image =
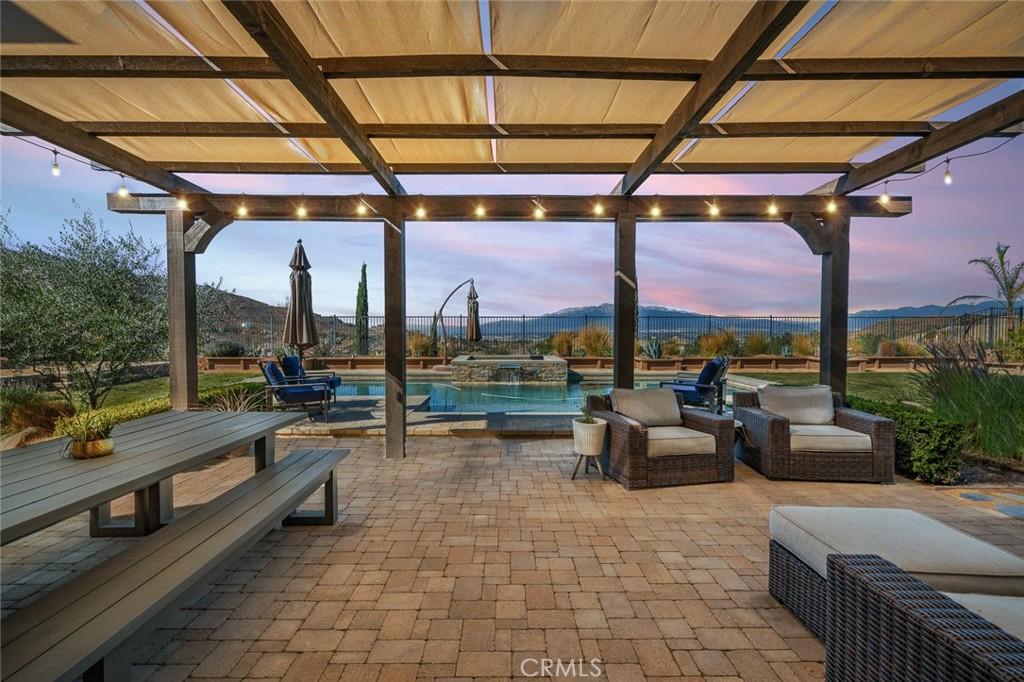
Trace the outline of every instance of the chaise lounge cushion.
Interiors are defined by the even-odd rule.
[[[872,441],[870,435],[854,431],[829,424],[823,425],[790,424],[790,450],[795,451],[854,452],[872,452]]]
[[[672,389],[666,388],[636,390],[615,388],[610,393],[612,407],[614,411],[648,426],[680,426],[682,422],[679,405]]]
[[[994,595],[970,593],[957,593],[947,592],[946,595],[966,608],[1020,639],[1024,640],[1024,597],[1016,596]]]
[[[832,389],[828,386],[794,387],[768,385],[758,389],[758,402],[762,409],[787,418],[793,424],[824,425],[833,423],[835,418],[834,414]]]
[[[716,450],[716,442],[713,435],[685,427],[679,426],[648,427],[648,457],[653,458],[657,457],[683,455],[714,454]]]
[[[828,554],[877,554],[941,591],[1017,596],[1024,597],[1024,559],[1016,556],[911,510],[827,507],[777,506],[772,509],[769,522],[771,537],[823,577],[827,577],[826,565]]]

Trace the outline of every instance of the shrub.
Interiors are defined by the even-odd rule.
[[[701,356],[716,356],[723,355],[730,356],[738,354],[739,346],[735,336],[731,331],[724,330],[700,336],[697,341]]]
[[[890,357],[899,355],[899,347],[897,342],[888,340],[884,340],[878,344],[877,353],[879,356]]]
[[[678,357],[682,355],[684,350],[684,343],[675,338],[673,338],[662,342],[662,351],[664,357]]]
[[[815,356],[818,350],[816,340],[812,337],[808,335],[796,335],[792,337],[791,349],[794,356],[810,357]]]
[[[645,356],[651,359],[660,359],[663,355],[663,347],[661,341],[655,337],[651,337],[647,341],[644,346],[643,352]]]
[[[102,410],[85,410],[62,420],[63,427],[62,435],[68,436],[77,441],[82,442],[109,438],[114,427],[117,423],[108,411]]]
[[[587,356],[607,356],[611,355],[612,338],[608,329],[601,325],[587,325],[578,332],[576,340],[577,345],[583,352]]]
[[[761,355],[769,353],[770,346],[769,341],[765,335],[758,333],[747,334],[745,341],[745,355]]]
[[[17,432],[27,428],[36,428],[52,432],[58,420],[73,413],[72,409],[65,403],[59,402],[45,401],[18,405],[11,411],[8,423],[11,431]]]
[[[879,344],[885,340],[880,334],[864,333],[857,337],[852,345],[852,349],[856,352],[865,355],[871,356],[879,354]]]
[[[0,426],[4,431],[15,430],[11,424],[12,415],[17,408],[42,405],[47,401],[44,394],[34,387],[16,384],[10,384],[0,388]]]
[[[901,404],[868,400],[849,395],[848,403],[853,408],[891,419],[895,422],[895,440],[896,468],[899,472],[926,482],[945,485],[955,483],[959,478],[962,465],[962,454],[967,442],[967,433],[963,426],[923,409]]]
[[[792,347],[793,339],[792,334],[787,332],[770,338],[769,343],[769,354],[785,356],[787,357],[792,355]]]
[[[254,382],[225,387],[222,391],[214,392],[201,398],[200,402],[205,406],[217,411],[243,412],[254,411],[261,411],[265,403],[265,392],[261,385]]]
[[[1024,362],[1024,325],[1008,334],[1007,338],[998,344],[998,349],[1009,362]]]
[[[428,354],[431,346],[430,338],[424,333],[417,331],[410,331],[407,337],[407,345],[408,353],[414,357],[420,357]]]
[[[208,348],[207,355],[211,357],[243,357],[248,355],[245,347],[240,343],[233,341],[219,341]]]

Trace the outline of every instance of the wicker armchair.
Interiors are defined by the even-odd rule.
[[[588,396],[588,405],[594,416],[608,421],[609,443],[606,473],[629,490],[664,486],[733,481],[733,463],[734,423],[732,419],[707,412],[681,409],[682,426],[715,436],[715,453],[648,457],[648,426],[613,411],[609,396]]]
[[[963,680],[1024,680],[1024,642],[884,559],[874,555],[833,555],[828,556],[826,678],[833,681],[862,680],[892,680],[930,682],[951,682]]]
[[[742,449],[741,460],[770,479],[890,483],[894,480],[895,457],[895,426],[892,420],[844,407],[840,394],[833,394],[835,426],[871,436],[871,451],[851,452],[791,449],[790,423],[787,418],[760,408],[757,393],[736,393],[733,397],[734,417],[744,425],[747,442]]]

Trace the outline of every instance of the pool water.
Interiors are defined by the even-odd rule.
[[[593,394],[607,394],[611,388],[611,382],[590,382],[553,385],[543,384],[462,384],[457,386],[442,382],[420,382],[412,381],[407,384],[407,396],[429,395],[430,399],[426,409],[431,412],[473,412],[494,413],[517,412],[546,412],[563,413],[578,412],[582,407],[585,396]],[[352,381],[342,383],[337,390],[338,396],[382,396],[384,392],[384,382],[362,382]],[[658,387],[658,381],[640,381],[635,384],[636,388]]]

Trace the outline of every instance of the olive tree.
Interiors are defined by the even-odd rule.
[[[87,210],[78,218],[66,219],[59,235],[43,245],[19,241],[2,217],[0,250],[0,351],[13,366],[31,367],[54,376],[54,389],[71,405],[85,404],[91,408],[99,407],[114,386],[130,379],[132,366],[164,357],[167,344],[165,278],[159,248],[143,239],[131,229],[124,235],[113,235]]]

